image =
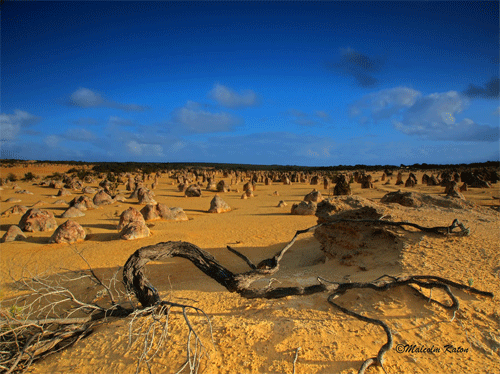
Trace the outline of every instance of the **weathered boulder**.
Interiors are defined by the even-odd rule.
[[[94,203],[89,197],[85,196],[80,196],[80,197],[72,199],[69,204],[70,207],[74,207],[82,211],[85,211],[89,209],[94,209],[97,207]]]
[[[117,228],[120,231],[131,222],[138,222],[146,224],[143,215],[136,209],[132,207],[130,207],[121,213],[119,221]]]
[[[342,174],[338,176],[336,186],[335,184],[334,190],[334,194],[335,196],[344,195],[351,195],[351,193],[350,184],[348,183],[345,175]]]
[[[191,185],[186,189],[184,193],[186,197],[201,197],[202,194],[200,186],[196,185],[192,184],[194,185]]]
[[[28,209],[26,206],[20,205],[15,205],[10,208],[4,211],[1,215],[2,217],[9,216],[12,214],[22,214],[26,213]]]
[[[316,203],[311,201],[307,202],[303,201],[298,204],[293,204],[291,210],[291,214],[294,215],[315,215],[317,207]]]
[[[210,213],[220,213],[232,211],[229,205],[217,195],[211,200],[210,207],[208,211]]]
[[[153,197],[154,196],[154,192],[147,189],[143,187],[138,190],[138,196],[139,204],[155,204],[156,202]]]
[[[95,188],[88,186],[87,186],[82,189],[82,191],[83,193],[88,194],[92,194],[96,193],[97,190]]]
[[[281,199],[277,206],[278,207],[283,207],[287,206],[287,203],[282,200]]]
[[[18,240],[21,240],[26,238],[26,236],[19,227],[15,225],[11,225],[7,231],[3,236],[1,240],[1,242],[5,243],[6,242],[10,242]]]
[[[33,193],[27,190],[19,190],[14,192],[17,194],[28,194],[33,195]]]
[[[214,181],[211,179],[209,179],[207,183],[206,191],[207,190],[215,190],[217,189],[217,185],[216,185],[215,181]]]
[[[120,233],[120,237],[125,240],[132,240],[147,237],[150,235],[150,231],[144,222],[135,221],[131,222],[122,229]]]
[[[304,201],[311,201],[317,203],[322,201],[323,199],[321,192],[314,189],[313,191],[309,193],[304,197]]]
[[[243,191],[248,191],[246,190],[254,191],[254,185],[252,183],[248,182],[249,183],[245,183],[243,187]]]
[[[9,198],[5,200],[5,202],[12,203],[16,203],[21,202],[21,199],[12,197],[13,198]]]
[[[63,196],[68,196],[72,195],[70,191],[64,188],[61,188],[57,194],[56,196],[58,197]]]
[[[72,243],[84,240],[86,236],[85,229],[84,231],[83,227],[76,222],[71,220],[67,220],[67,221],[58,227],[52,236],[49,240],[49,243]]]
[[[229,191],[229,187],[224,180],[220,180],[216,187],[218,193],[219,192],[227,192]]]
[[[93,199],[93,202],[95,206],[106,205],[114,203],[112,198],[109,194],[104,191],[99,191],[101,192],[97,192]]]
[[[157,204],[149,204],[142,208],[140,212],[146,221],[156,220],[160,219],[167,220],[181,221],[185,221],[189,220],[182,208],[175,207],[169,208],[165,204],[159,203]]]
[[[384,215],[386,208],[363,198],[354,199],[349,196],[341,196],[332,201],[326,200],[319,204],[317,209],[318,223],[325,223],[314,231],[314,236],[321,243],[321,248],[328,256],[339,258],[341,264],[345,266],[357,266],[364,271],[369,270],[364,258],[368,255],[378,254],[380,258],[372,266],[378,267],[378,261],[393,261],[397,259],[402,248],[402,244],[397,241],[397,236],[392,230],[383,225],[377,225],[376,221]],[[376,222],[360,222],[360,220],[372,220]],[[383,256],[380,251],[384,251]]]
[[[415,192],[403,192],[400,190],[396,192],[391,192],[384,195],[380,201],[383,203],[395,203],[409,207],[416,207],[416,208],[424,206],[460,209],[470,209],[475,207],[475,204],[465,201],[465,200],[448,197],[432,196],[427,194],[423,194]]]
[[[404,184],[403,179],[402,181],[403,176],[401,172],[398,172],[397,176],[396,185],[400,185]]]
[[[68,205],[70,204],[66,201],[62,199],[59,199],[54,202],[51,204],[58,205]],[[42,205],[42,202],[40,201],[38,202],[31,207],[33,207],[37,206]]]
[[[439,180],[437,178],[433,173],[427,180],[427,185],[430,186],[439,186],[440,184]]]
[[[461,192],[460,191],[458,185],[458,183],[454,181],[450,181],[445,190],[445,193],[447,197],[451,197],[456,198],[463,200],[465,200],[465,198]]]
[[[79,209],[75,207],[70,207],[60,216],[63,218],[67,218],[80,217],[85,216],[85,213]]]
[[[32,232],[41,231],[52,231],[57,227],[57,223],[52,212],[35,208],[31,208],[23,215],[19,223],[19,227],[24,231]]]
[[[408,178],[405,183],[405,187],[413,187],[418,183],[415,174],[411,173],[410,173],[408,177]]]

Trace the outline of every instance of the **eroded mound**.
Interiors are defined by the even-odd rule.
[[[319,223],[324,225],[315,230],[314,236],[321,244],[321,248],[328,256],[340,259],[341,264],[349,266],[356,266],[365,271],[382,264],[397,265],[404,242],[400,238],[397,229],[375,222],[383,218],[387,220],[389,211],[385,206],[357,196],[340,196],[319,203],[316,214]],[[377,259],[374,261],[363,261],[369,256]],[[371,222],[362,222],[367,219]]]

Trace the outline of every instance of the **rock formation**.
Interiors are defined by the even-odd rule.
[[[31,208],[23,215],[19,223],[19,227],[24,231],[32,232],[43,231],[52,231],[57,227],[57,223],[52,212],[35,208]]]
[[[69,218],[80,217],[85,216],[85,213],[79,209],[75,207],[70,207],[60,216],[63,218]]]
[[[120,231],[131,222],[137,222],[145,224],[145,221],[143,215],[136,209],[132,207],[130,207],[121,213],[118,226],[117,227],[118,231]]]
[[[10,242],[18,240],[21,240],[26,238],[26,236],[19,227],[15,225],[11,225],[1,239],[1,242],[5,243],[6,242]]]
[[[311,201],[317,203],[322,201],[323,199],[321,192],[314,189],[313,191],[309,193],[304,197],[304,201]]]
[[[67,220],[67,221],[58,227],[52,236],[49,240],[49,243],[72,243],[84,240],[86,236],[85,229],[84,231],[83,227],[76,222],[71,220]]]
[[[338,176],[336,186],[335,184],[334,190],[334,194],[335,196],[344,195],[351,195],[351,192],[350,185],[347,181],[345,175],[342,174]]]
[[[294,215],[312,215],[316,214],[317,204],[311,201],[309,202],[303,201],[298,204],[293,204],[291,210],[291,214]]]
[[[200,186],[193,184],[194,185],[190,185],[184,192],[186,197],[199,197],[203,194],[202,193]]]
[[[96,193],[93,199],[93,202],[95,206],[106,205],[114,203],[112,198],[109,194],[104,191],[101,191]]]
[[[220,213],[232,211],[229,205],[217,195],[211,200],[210,207],[208,211],[210,213]]]

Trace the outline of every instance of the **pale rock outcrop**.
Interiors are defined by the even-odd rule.
[[[19,227],[15,225],[11,225],[7,231],[4,235],[1,240],[1,242],[5,243],[6,242],[10,242],[18,240],[21,240],[26,238],[26,236]]]
[[[85,211],[89,209],[96,209],[96,205],[94,203],[89,197],[85,196],[80,196],[80,197],[72,199],[69,204],[70,207],[74,207],[82,211]]]
[[[120,231],[131,222],[138,222],[146,224],[143,215],[136,209],[132,207],[130,207],[121,213],[119,221],[117,228]]]
[[[313,191],[309,193],[304,197],[304,201],[311,201],[317,203],[322,201],[323,199],[321,192],[315,189]]]
[[[199,197],[202,195],[201,188],[197,185],[193,185],[195,184],[191,185],[184,191],[186,197]]]
[[[317,204],[311,201],[307,202],[303,201],[298,204],[293,204],[291,210],[291,214],[294,215],[315,215],[317,207]]]
[[[85,231],[81,225],[76,222],[71,220],[67,220],[67,221],[58,227],[52,236],[49,240],[49,243],[73,243],[79,241],[85,240],[86,235]]]
[[[120,237],[125,240],[131,240],[143,238],[150,236],[150,231],[146,224],[138,221],[134,221],[125,226],[120,233]]]
[[[348,183],[345,175],[342,174],[338,176],[336,184],[334,188],[334,194],[335,196],[344,195],[351,195],[351,193],[350,184]]]
[[[85,216],[85,213],[79,209],[75,207],[70,207],[60,216],[63,218],[69,218],[80,217]]]
[[[26,213],[28,209],[26,206],[20,205],[15,205],[10,208],[4,211],[1,215],[3,217],[9,216],[12,214],[22,214]]]
[[[103,205],[108,205],[113,203],[113,199],[109,194],[104,191],[100,191],[94,196],[93,201],[94,205],[98,206]]]
[[[43,231],[52,231],[57,227],[57,223],[52,212],[35,208],[31,208],[23,215],[19,223],[19,227],[24,231],[32,232]]]
[[[139,204],[155,204],[156,202],[153,197],[154,196],[154,192],[147,189],[143,187],[138,190],[138,196]]]
[[[229,205],[217,195],[211,200],[210,207],[208,211],[210,213],[220,213],[232,211]]]

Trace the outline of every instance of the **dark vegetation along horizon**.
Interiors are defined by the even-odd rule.
[[[268,165],[256,164],[221,163],[199,162],[106,162],[63,161],[36,160],[28,161],[16,159],[0,159],[0,164],[5,167],[12,167],[17,164],[28,162],[32,164],[64,164],[78,166],[82,166],[93,165],[92,170],[95,172],[134,172],[140,169],[144,172],[156,172],[162,170],[174,170],[192,168],[203,168],[226,169],[239,170],[243,171],[250,170],[268,170],[291,171],[341,171],[358,170],[362,169],[367,171],[386,170],[384,169],[392,170],[404,168],[414,170],[473,168],[500,168],[500,161],[489,161],[480,163],[458,164],[436,164],[418,163],[410,165],[366,165],[362,164],[350,165],[314,166],[283,165],[273,164]]]

